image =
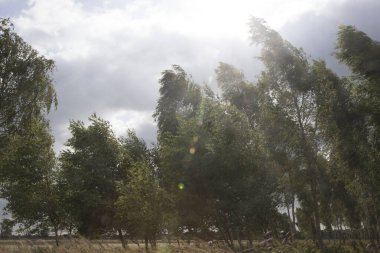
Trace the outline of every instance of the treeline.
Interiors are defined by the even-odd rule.
[[[117,138],[108,122],[92,114],[87,125],[80,121],[70,121],[70,136],[65,147],[56,158],[52,148],[53,142],[46,115],[57,100],[51,77],[55,64],[37,53],[15,33],[9,20],[2,19],[0,29],[0,150],[1,196],[8,201],[6,209],[21,229],[34,233],[54,232],[57,242],[62,231],[91,238],[117,235],[125,248],[128,240],[144,239],[146,248],[156,248],[156,239],[182,239],[223,240],[233,250],[243,249],[270,230],[275,238],[288,233],[291,240],[302,237],[313,239],[321,250],[326,249],[322,238],[331,238],[348,233],[352,239],[364,239],[379,243],[380,228],[380,44],[352,26],[341,26],[337,35],[336,58],[351,70],[351,76],[341,77],[328,68],[323,60],[310,59],[303,50],[292,45],[259,19],[253,18],[249,22],[251,43],[262,46],[261,58],[264,69],[255,81],[247,80],[241,71],[226,63],[220,63],[215,72],[220,96],[206,85],[198,85],[179,65],[163,72],[160,81],[160,95],[154,115],[158,126],[157,145],[148,145],[130,129],[125,137]]]

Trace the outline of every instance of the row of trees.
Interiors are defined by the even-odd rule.
[[[80,121],[71,121],[69,129],[72,136],[66,143],[67,148],[56,157],[53,150],[54,141],[46,117],[52,106],[57,106],[57,100],[51,75],[54,68],[54,62],[47,59],[22,40],[14,31],[12,23],[7,19],[0,19],[0,179],[0,189],[1,197],[7,200],[5,211],[11,214],[13,221],[5,218],[2,223],[2,236],[10,236],[13,227],[16,223],[19,230],[29,234],[48,235],[53,232],[58,246],[60,232],[75,233],[92,238],[109,233],[118,233],[124,247],[126,234],[131,238],[145,238],[146,244],[150,241],[154,247],[156,238],[161,230],[162,208],[164,195],[157,181],[157,157],[155,148],[149,149],[143,140],[138,138],[133,131],[129,131],[126,137],[118,139],[112,131],[110,124],[94,114],[89,119],[89,127]]]
[[[340,77],[326,67],[325,61],[310,59],[303,50],[293,46],[259,19],[251,18],[250,23],[251,42],[262,47],[261,60],[265,68],[255,82],[246,80],[243,73],[229,64],[220,63],[215,73],[221,96],[216,95],[208,86],[199,86],[179,65],[163,72],[160,81],[160,95],[154,116],[158,125],[158,140],[156,146],[149,147],[131,129],[125,137],[116,138],[109,123],[94,115],[90,117],[88,127],[82,121],[71,121],[69,129],[72,134],[57,159],[52,150],[53,141],[45,116],[56,100],[50,75],[54,64],[40,55],[17,36],[8,20],[2,20],[0,32],[1,53],[0,132],[0,152],[1,194],[8,202],[7,209],[15,220],[25,228],[37,231],[52,228],[58,244],[59,230],[92,238],[109,234],[117,234],[125,248],[127,240],[144,239],[147,250],[149,242],[154,249],[157,238],[179,238],[222,239],[234,250],[245,247],[243,239],[250,243],[268,229],[278,236],[281,231],[289,231],[292,237],[300,231],[306,238],[312,238],[320,249],[324,249],[323,237],[330,236],[336,231],[349,230],[353,237],[379,241],[380,231],[380,149],[379,137],[380,125],[380,44],[351,26],[340,26],[335,56],[352,70],[352,76]]]

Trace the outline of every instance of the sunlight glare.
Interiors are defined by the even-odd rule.
[[[278,29],[287,22],[296,20],[298,16],[313,10],[317,10],[325,5],[329,1],[325,0],[312,0],[308,1],[296,0],[285,1],[275,0],[239,0],[235,1],[223,0],[220,1],[214,0],[207,1],[196,0],[185,2],[183,9],[175,17],[175,21],[168,24],[170,26],[175,27],[188,35],[191,34],[192,36],[217,38],[230,37],[237,37],[243,39],[248,39],[248,26],[249,18],[253,16],[265,19],[272,28]]]
[[[179,191],[180,190],[184,190],[185,186],[184,183],[179,183],[178,186]]]

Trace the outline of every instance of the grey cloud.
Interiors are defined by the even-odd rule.
[[[12,18],[20,14],[23,9],[27,7],[27,0],[0,0],[0,17],[8,17]]]
[[[56,52],[62,36],[63,44],[65,38],[69,38],[76,43],[72,36],[81,36],[80,31],[63,28],[49,35],[37,27],[21,34],[30,43],[53,49],[52,53],[58,69],[54,75],[59,102],[58,109],[49,116],[58,147],[60,147],[68,137],[67,127],[70,119],[86,120],[91,113],[95,112],[103,118],[124,110],[138,112],[145,115],[154,111],[158,95],[160,73],[174,64],[180,65],[190,74],[197,83],[201,83],[211,81],[211,86],[216,87],[213,78],[215,69],[220,61],[232,64],[243,71],[249,80],[253,80],[262,68],[261,63],[254,57],[259,55],[258,48],[249,46],[248,31],[246,40],[235,38],[228,39],[196,38],[181,32],[169,32],[163,27],[151,25],[144,31],[118,31],[106,37],[88,39],[90,53],[86,56],[66,58]],[[325,9],[303,15],[293,22],[287,23],[280,31],[283,37],[299,47],[303,47],[313,58],[326,58],[329,66],[342,74],[347,72],[331,55],[334,49],[336,32],[338,24],[353,24],[375,38],[379,37],[377,12],[379,11],[380,3],[372,0],[348,1],[341,4],[328,4]],[[144,122],[140,123],[136,132],[148,142],[155,141],[156,129],[151,120],[144,118]],[[84,8],[96,6],[92,1],[82,0]],[[48,45],[54,42],[54,46]]]
[[[344,75],[349,71],[335,59],[332,55],[335,49],[336,41],[336,37],[339,25],[353,25],[366,33],[373,38],[378,40],[380,37],[380,31],[377,26],[380,22],[379,10],[380,12],[380,2],[375,0],[352,1],[343,2],[339,4],[332,2],[319,12],[312,12],[306,13],[292,22],[288,23],[282,28],[280,32],[284,38],[288,40],[296,46],[301,47],[314,58],[321,58],[325,59],[329,67],[333,69],[339,74]]]
[[[157,129],[155,125],[147,123],[144,123],[140,128],[136,130],[136,132],[137,136],[142,137],[146,142],[149,145],[153,143],[156,143],[157,133]]]
[[[143,113],[154,111],[158,95],[159,86],[158,81],[161,71],[169,68],[173,64],[181,65],[198,83],[209,80],[213,75],[219,61],[224,61],[234,64],[248,73],[255,68],[250,68],[254,63],[248,41],[239,41],[231,40],[227,44],[217,40],[199,41],[180,34],[166,32],[158,29],[149,36],[138,40],[127,35],[119,35],[104,43],[96,45],[97,51],[86,58],[70,60],[60,58],[56,59],[57,70],[54,77],[59,101],[58,110],[49,116],[56,139],[58,150],[68,136],[66,128],[70,119],[86,120],[91,113],[95,112],[103,117],[121,110],[139,111]],[[156,127],[150,122],[141,125],[141,129],[135,129],[148,142],[155,141]]]

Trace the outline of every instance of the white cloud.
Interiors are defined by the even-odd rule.
[[[104,118],[110,121],[117,136],[121,136],[125,135],[128,129],[137,129],[137,133],[141,132],[147,125],[151,125],[154,130],[156,125],[152,117],[153,111],[142,112],[126,110],[121,110]],[[147,139],[148,142],[155,141],[153,137],[155,137],[155,132],[151,132]]]
[[[154,124],[151,117],[158,95],[158,79],[161,71],[168,68],[173,64],[181,65],[191,74],[198,83],[212,80],[213,72],[219,61],[229,62],[242,69],[249,78],[253,78],[257,64],[254,60],[255,50],[249,47],[247,22],[251,15],[266,19],[271,26],[278,29],[295,22],[306,13],[325,13],[333,1],[327,0],[268,0],[264,1],[256,0],[185,0],[181,1],[173,0],[80,0],[30,0],[28,5],[14,21],[16,29],[25,40],[46,56],[55,60],[57,67],[55,78],[59,102],[58,111],[50,115],[53,129],[59,149],[68,136],[66,128],[70,119],[86,120],[89,115],[94,112],[111,121],[118,133],[122,133],[128,128],[133,128],[144,137],[154,139]],[[348,0],[337,0],[333,3],[338,6]]]
[[[217,38],[232,38],[246,40],[247,36],[247,23],[251,15],[265,18],[271,26],[278,28],[287,22],[308,11],[322,9],[329,0],[311,0],[307,1],[299,0],[284,1],[278,0],[242,0],[234,1],[212,0],[206,1],[202,0],[182,1],[167,0],[155,1],[151,0],[139,1],[128,1],[124,4],[107,8],[107,1],[103,1],[103,8],[90,8],[79,1],[69,0],[30,0],[29,6],[15,22],[19,31],[29,37],[33,37],[33,44],[46,53],[52,56],[58,55],[70,59],[74,57],[88,57],[99,48],[99,44],[115,41],[115,37],[126,35],[136,41],[149,37],[157,29],[167,33],[175,33],[188,37],[200,39]],[[37,33],[44,36],[36,37],[31,33]]]

